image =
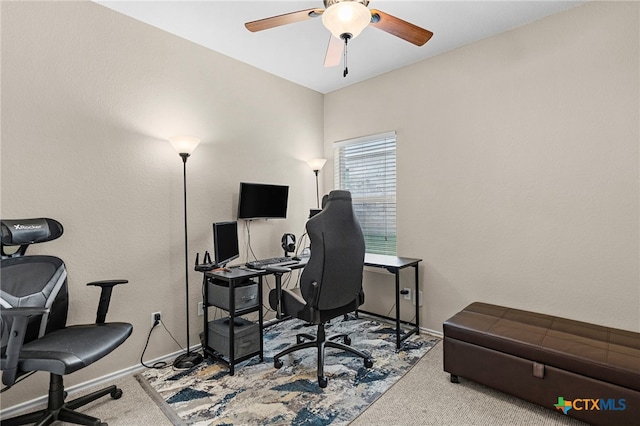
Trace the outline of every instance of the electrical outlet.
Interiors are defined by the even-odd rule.
[[[423,302],[423,297],[422,299],[423,293],[422,291],[419,291],[418,304],[418,306],[422,306]],[[415,297],[412,300],[413,305],[417,304],[416,303]],[[415,296],[415,292],[414,291],[414,296]]]
[[[197,315],[199,316],[203,316],[204,314],[204,307],[203,302],[199,302],[198,305]]]
[[[152,328],[159,324],[161,320],[161,312],[159,311],[151,314],[151,326]]]
[[[403,288],[401,294],[403,294],[405,300],[412,300],[411,288]]]

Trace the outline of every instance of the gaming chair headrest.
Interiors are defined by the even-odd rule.
[[[323,196],[321,204],[323,209],[325,208],[328,202],[335,200],[351,201],[351,195],[350,191],[344,190],[333,190]]]
[[[7,220],[0,220],[1,242],[2,246],[16,246],[27,245],[55,240],[63,234],[63,227],[58,221],[47,218],[39,218],[35,219]]]
[[[347,201],[351,203],[352,199],[350,191],[344,190],[332,190],[328,195],[325,201],[323,198],[323,204],[324,202],[323,209],[328,204],[332,202],[333,201]]]

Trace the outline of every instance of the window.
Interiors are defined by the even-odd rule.
[[[351,191],[354,209],[364,233],[366,249],[366,253],[396,255],[397,246],[396,237],[396,137],[395,132],[384,133],[334,143],[334,181],[336,188]]]

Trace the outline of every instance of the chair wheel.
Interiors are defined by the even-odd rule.
[[[364,360],[364,366],[367,368],[371,368],[373,365],[373,360],[369,358],[368,358]]]
[[[328,381],[326,377],[322,376],[323,377],[318,377],[318,383],[320,388],[326,388]]]
[[[345,336],[343,340],[344,344],[349,345],[351,345],[351,340],[349,336]]]
[[[114,399],[119,399],[122,397],[123,393],[121,389],[118,388],[116,389],[110,393],[110,396]]]
[[[283,362],[278,359],[274,359],[274,368],[279,369],[283,366]]]

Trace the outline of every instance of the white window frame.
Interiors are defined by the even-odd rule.
[[[334,186],[338,189],[347,190],[351,192],[355,212],[365,235],[366,252],[373,254],[397,255],[397,237],[396,190],[397,174],[396,147],[397,143],[395,131],[381,133],[340,141],[334,143]],[[349,176],[349,171],[355,172],[355,176]]]

